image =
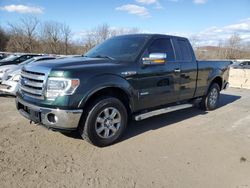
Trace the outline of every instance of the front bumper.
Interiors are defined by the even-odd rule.
[[[78,110],[65,110],[49,108],[40,107],[32,104],[30,104],[21,99],[17,97],[16,100],[16,106],[20,114],[30,120],[34,122],[42,125],[49,129],[61,131],[72,131],[77,129],[82,113],[82,110],[76,109]]]
[[[14,81],[6,80],[8,81],[2,81],[2,83],[0,85],[0,92],[6,94],[16,95],[16,93],[18,89],[18,82]]]

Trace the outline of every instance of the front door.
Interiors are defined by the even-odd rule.
[[[172,43],[170,38],[158,38],[153,40],[151,44],[145,52],[143,57],[149,57],[149,54],[156,53],[167,53],[166,63],[157,65],[142,65],[138,73],[138,95],[140,106],[144,108],[149,108],[167,104],[178,101],[179,91],[180,64],[175,61],[175,55]]]

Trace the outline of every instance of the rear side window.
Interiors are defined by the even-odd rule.
[[[185,61],[189,62],[192,61],[192,52],[190,48],[190,46],[188,42],[184,40],[180,40],[179,38],[178,43],[180,50],[180,54],[181,52],[180,56],[181,60],[180,58],[181,61]]]
[[[148,49],[148,52],[151,53],[166,53],[167,55],[167,61],[174,61],[175,59],[175,57],[173,47],[170,39],[168,38],[160,38],[162,39],[157,39],[154,41],[153,42]]]

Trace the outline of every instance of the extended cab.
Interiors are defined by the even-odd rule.
[[[115,142],[120,138],[126,127],[128,119],[132,118],[138,121],[160,114],[191,107],[198,103],[206,110],[214,110],[218,103],[220,91],[228,87],[229,67],[230,61],[197,61],[188,39],[180,37],[154,34],[137,34],[120,36],[109,39],[92,49],[82,57],[46,61],[39,63],[26,65],[22,70],[19,90],[17,94],[16,103],[17,108],[23,116],[36,123],[41,124],[50,129],[62,131],[78,130],[83,138],[98,146],[106,146]]]

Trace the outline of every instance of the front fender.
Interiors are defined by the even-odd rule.
[[[78,108],[83,108],[86,103],[91,96],[95,93],[102,89],[112,87],[118,88],[123,90],[128,96],[130,100],[130,105],[133,109],[134,104],[134,100],[133,100],[136,95],[135,91],[134,90],[127,80],[119,76],[111,74],[102,74],[104,75],[100,75],[92,77],[84,82],[84,83],[78,90],[78,92],[81,92],[81,99],[78,104]]]

